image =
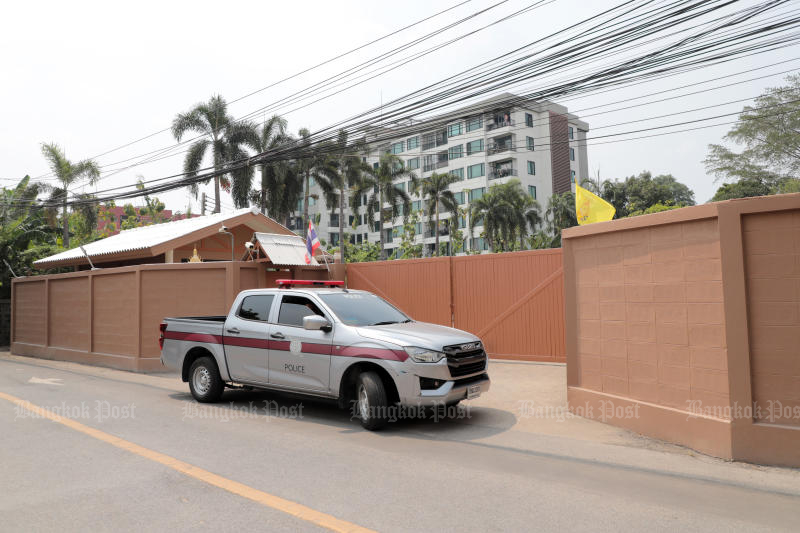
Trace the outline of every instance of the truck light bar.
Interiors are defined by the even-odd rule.
[[[285,279],[279,279],[275,281],[280,288],[290,288],[293,286],[305,286],[328,287],[344,287],[344,281],[336,280],[307,280]]]

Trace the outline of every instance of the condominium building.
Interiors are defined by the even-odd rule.
[[[466,208],[494,185],[518,178],[525,191],[538,201],[543,215],[552,194],[570,191],[576,182],[588,176],[586,145],[587,123],[570,114],[564,106],[548,101],[536,101],[505,93],[494,98],[426,120],[384,125],[369,135],[370,152],[363,160],[376,167],[382,153],[393,152],[421,179],[436,173],[450,173],[458,178],[450,187],[462,208]],[[367,217],[364,196],[358,203],[345,209],[345,231],[355,244],[380,241],[379,229],[384,231],[388,255],[399,254],[399,245],[404,232],[402,215],[380,226],[377,212],[371,222]],[[488,249],[479,224],[470,236],[468,217],[443,213],[440,225],[440,244],[445,251],[450,251],[450,232],[460,230],[466,241],[458,253],[473,250],[483,251]],[[326,206],[321,189],[315,183],[311,188],[309,214],[315,218],[319,237],[334,246],[338,244],[338,213],[335,206]],[[434,248],[434,226],[424,214],[425,200],[410,190],[408,177],[397,183],[411,195],[412,211],[420,211],[420,219],[415,228],[415,242],[424,244],[424,255],[430,255]],[[292,227],[302,234],[302,201],[292,221]]]

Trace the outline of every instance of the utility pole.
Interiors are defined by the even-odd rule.
[[[204,191],[201,195],[201,215],[204,216],[206,215],[206,194]]]

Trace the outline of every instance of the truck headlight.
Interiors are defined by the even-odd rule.
[[[406,347],[404,349],[409,356],[416,362],[421,363],[436,363],[443,359],[446,355],[442,352],[418,347]]]

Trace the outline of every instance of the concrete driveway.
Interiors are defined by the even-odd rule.
[[[493,390],[445,420],[404,420],[378,433],[367,432],[334,405],[262,392],[230,391],[217,406],[198,405],[190,397],[187,386],[172,374],[143,375],[87,366],[0,354],[0,507],[4,531],[58,530],[169,531],[203,528],[287,531],[327,529],[341,531],[468,531],[579,530],[795,531],[800,517],[800,471],[721,461],[565,413],[565,370],[564,366],[492,362]]]

